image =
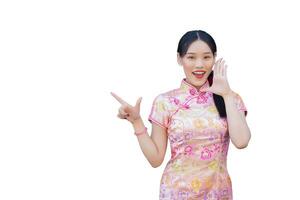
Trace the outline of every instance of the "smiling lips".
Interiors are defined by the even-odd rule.
[[[201,78],[203,77],[206,71],[202,70],[195,70],[197,71],[193,71],[192,73],[195,77],[200,79]]]

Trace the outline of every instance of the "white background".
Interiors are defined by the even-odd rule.
[[[228,157],[228,170],[232,178],[234,200],[273,199],[298,199],[299,191],[297,185],[300,178],[299,171],[299,88],[299,58],[300,32],[298,27],[299,10],[295,1],[250,1],[246,2],[234,1],[131,1],[68,1],[64,0],[36,1],[1,1],[0,6],[0,200],[21,199],[39,200],[54,199],[136,199],[151,200],[158,199],[160,179],[166,164],[170,157],[169,145],[164,162],[159,168],[152,168],[142,153],[130,123],[116,117],[120,105],[109,93],[113,91],[133,105],[141,95],[141,114],[147,127],[151,131],[151,125],[147,120],[155,96],[161,93],[178,87],[184,77],[183,69],[176,63],[176,51],[179,40],[184,33],[190,30],[205,30],[213,36],[217,44],[219,57],[223,57],[228,65],[228,77],[231,88],[240,94],[248,110],[247,121],[253,135],[248,147],[240,150],[230,145]]]

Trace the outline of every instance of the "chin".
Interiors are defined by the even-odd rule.
[[[193,76],[192,78],[193,82],[200,84],[201,84],[201,85],[207,81],[208,77],[204,77],[200,79],[195,79]]]
[[[193,77],[192,77],[188,79],[188,83],[189,81],[192,85],[197,86],[201,86],[207,81],[207,77],[203,77],[202,79],[198,79],[198,80]]]

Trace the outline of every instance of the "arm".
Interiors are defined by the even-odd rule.
[[[151,166],[155,168],[160,166],[162,163],[164,159],[166,151],[167,145],[167,132],[166,128],[164,128],[153,123],[152,126],[152,132],[150,137],[148,133],[137,136],[138,141],[141,149],[144,155],[147,159],[151,165]],[[145,128],[144,124],[142,119],[138,119],[132,123],[135,132],[139,132]]]
[[[167,145],[167,127],[159,126],[159,122],[152,125],[152,133],[151,138],[148,133],[137,136],[140,147],[142,151],[152,167],[156,167],[160,166],[164,159],[165,154]],[[119,108],[119,112],[118,117],[122,119],[125,119],[130,122],[133,126],[135,132],[139,132],[146,129],[145,128],[144,124],[140,116],[140,105],[142,98],[138,99],[135,106],[132,106],[125,101],[115,93],[111,92],[111,94],[116,100],[120,102],[122,106]],[[157,110],[157,104],[154,100],[151,115],[153,115],[155,110]],[[158,108],[160,114],[155,112],[157,117],[161,114],[161,104]],[[163,120],[161,119],[158,118],[159,120]],[[164,112],[165,114],[168,112]]]
[[[228,128],[230,137],[232,142],[237,148],[241,149],[247,147],[248,144],[251,137],[251,133],[246,121],[244,111],[239,111],[236,106],[234,101],[235,95],[233,91],[223,96],[224,101],[226,109]]]

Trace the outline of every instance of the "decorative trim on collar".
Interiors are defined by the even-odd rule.
[[[183,78],[180,86],[180,89],[187,93],[188,95],[197,96],[206,92],[199,92],[199,90],[204,88],[210,88],[208,79],[206,81],[200,88],[198,91],[197,88],[189,83],[187,82],[186,78]]]

